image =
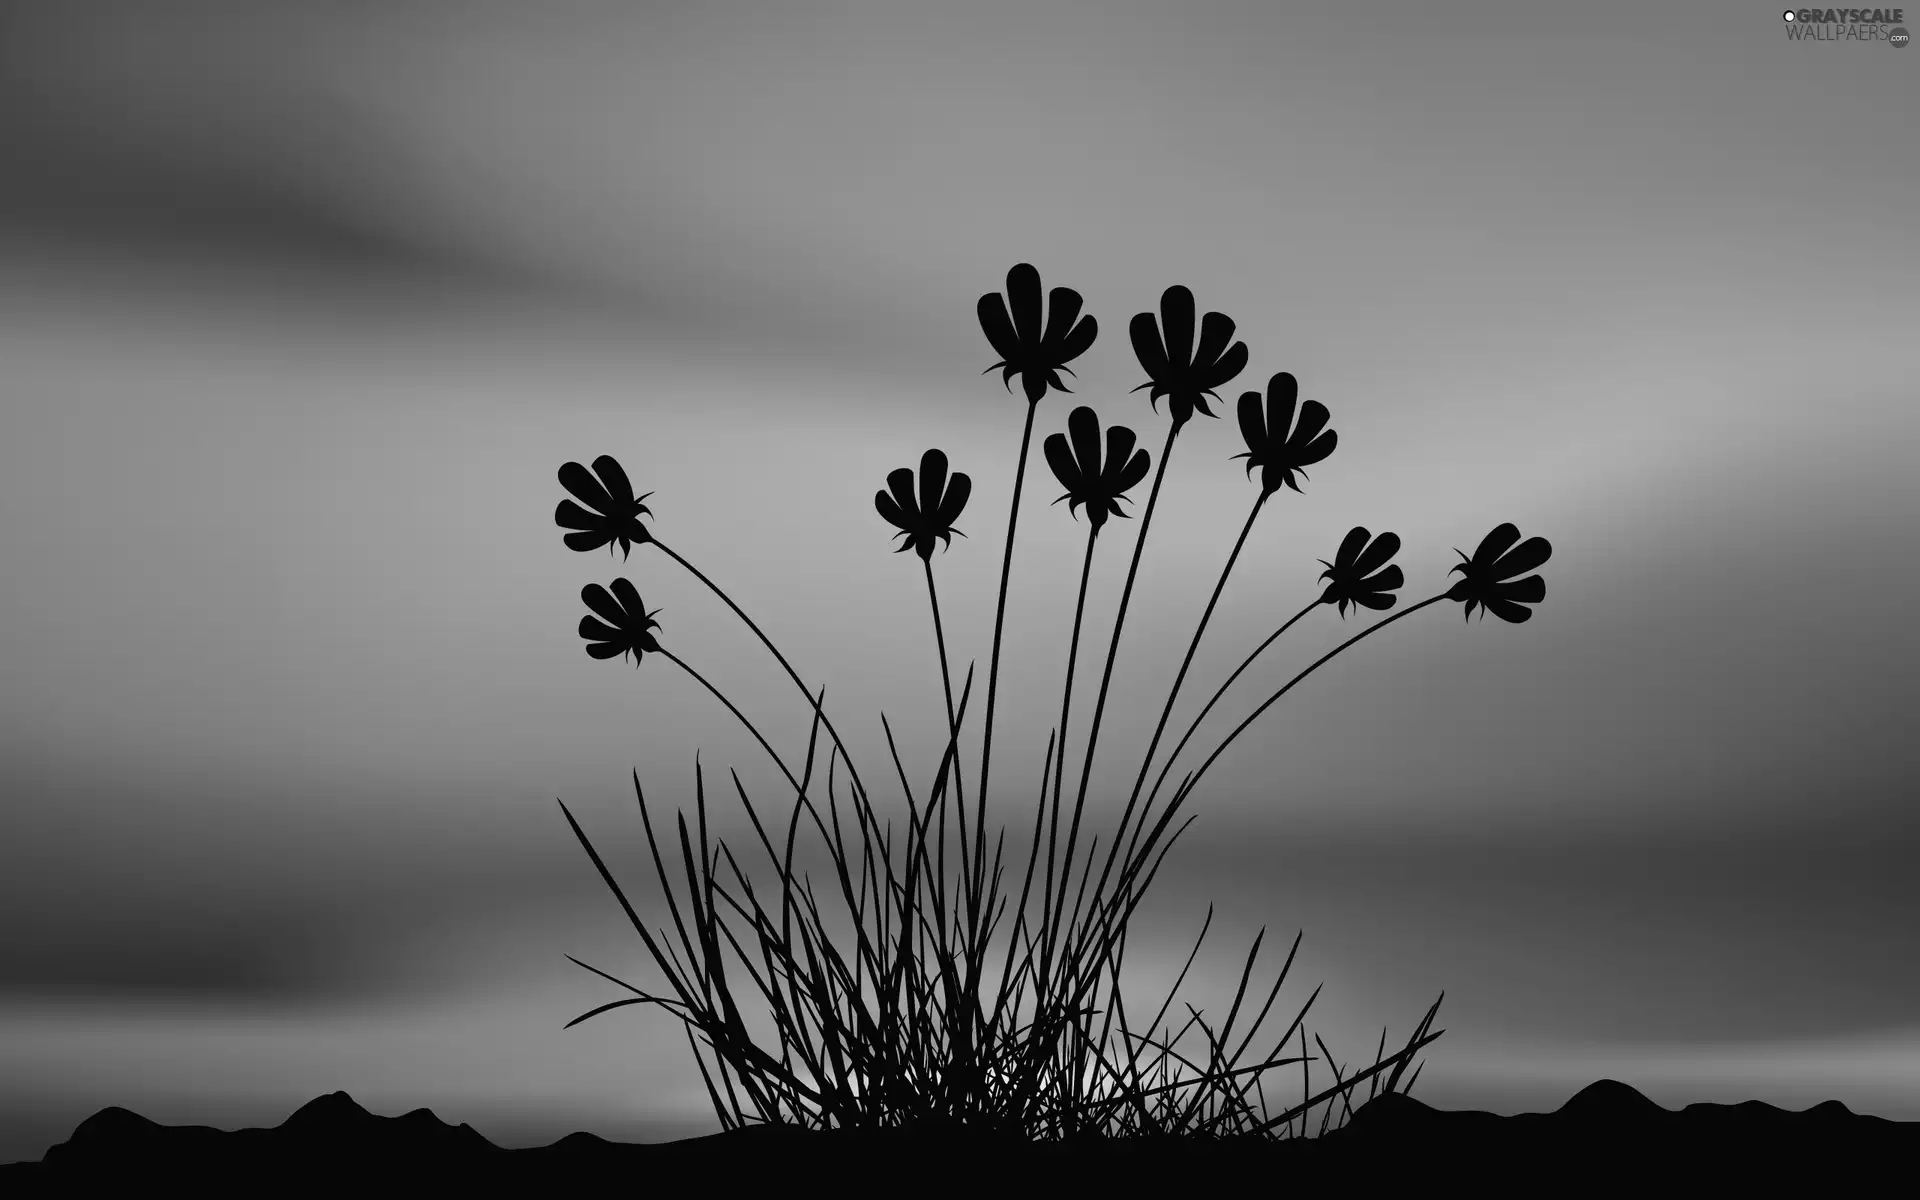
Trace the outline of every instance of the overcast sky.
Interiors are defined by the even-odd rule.
[[[796,690],[733,614],[661,552],[573,554],[552,522],[561,463],[615,455],[649,499],[655,532],[740,601],[827,700],[868,781],[890,780],[882,711],[921,791],[938,757],[939,675],[922,569],[872,509],[887,474],[937,445],[975,484],[956,539],[933,559],[955,672],[985,668],[1024,400],[1002,388],[973,307],[1019,261],[1083,295],[1101,336],[1039,409],[1011,584],[994,753],[997,811],[1023,839],[1059,694],[1084,535],[1038,451],[1076,403],[1135,430],[1157,461],[1168,416],[1150,407],[1125,329],[1173,283],[1236,320],[1250,364],[1179,437],[1132,599],[1093,779],[1091,832],[1110,832],[1194,625],[1253,499],[1231,401],[1284,369],[1330,411],[1339,449],[1265,506],[1199,649],[1170,737],[1265,635],[1318,594],[1317,575],[1353,525],[1400,535],[1401,608],[1447,588],[1449,567],[1500,522],[1552,541],[1545,600],[1524,626],[1433,605],[1345,652],[1277,705],[1211,769],[1129,939],[1129,1009],[1158,1007],[1212,902],[1216,918],[1181,998],[1219,1014],[1263,925],[1262,984],[1305,930],[1273,1036],[1324,981],[1309,1022],[1351,1067],[1447,993],[1415,1095],[1439,1106],[1544,1111],[1604,1075],[1664,1103],[1823,1100],[1920,1121],[1920,823],[1913,800],[1916,365],[1911,130],[1920,58],[1882,43],[1789,43],[1777,11],[1749,4],[1084,3],[320,4],[19,4],[0,16],[0,669],[1,902],[0,1161],[32,1157],[109,1103],[170,1122],[265,1126],[335,1088],[390,1116],[424,1104],[509,1146],[579,1130],[649,1141],[718,1129],[675,1019],[630,1008],[560,1029],[617,992],[563,957],[663,985],[554,803],[562,798],[659,922],[631,773],[658,814],[692,802],[697,747],[720,829],[752,848],[725,770],[784,818],[772,765],[718,703],[667,661],[595,662],[577,635],[582,585],[632,579],[674,651],[741,703],[782,752],[802,758],[808,713]],[[1297,671],[1374,619],[1320,608],[1261,658],[1196,741],[1203,751]],[[1148,486],[1096,552],[1075,715],[1080,746]]]

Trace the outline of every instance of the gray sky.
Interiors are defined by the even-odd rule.
[[[736,618],[653,547],[623,562],[562,547],[557,467],[612,453],[650,497],[657,534],[731,592],[827,697],[870,782],[888,777],[883,710],[922,790],[938,755],[939,681],[922,572],[871,507],[887,473],[940,446],[976,490],[936,571],[955,669],[985,668],[1023,400],[1001,389],[973,304],[1021,260],[1083,294],[1101,337],[1040,410],[1012,581],[995,745],[997,811],[1023,839],[1062,675],[1083,537],[1037,451],[1078,402],[1136,430],[1157,460],[1167,416],[1148,407],[1125,327],[1175,282],[1236,320],[1250,365],[1180,437],[1136,585],[1094,775],[1092,832],[1110,831],[1187,640],[1251,501],[1231,400],[1283,369],[1330,409],[1340,448],[1262,513],[1196,658],[1170,738],[1250,649],[1308,600],[1350,526],[1400,534],[1403,607],[1446,588],[1450,566],[1501,521],[1553,542],[1546,601],[1519,627],[1437,605],[1354,647],[1273,708],[1210,772],[1129,941],[1129,1007],[1157,1006],[1213,902],[1215,925],[1180,997],[1218,1015],[1263,924],[1262,984],[1305,929],[1275,1030],[1325,981],[1309,1022],[1350,1066],[1447,994],[1416,1094],[1439,1106],[1539,1111],[1608,1074],[1670,1105],[1755,1098],[1920,1119],[1913,667],[1915,318],[1909,229],[1920,172],[1906,145],[1920,59],[1882,43],[1788,43],[1776,10],[1747,5],[804,4],[749,5],[15,5],[0,30],[0,408],[1,900],[32,917],[0,931],[0,1161],[34,1156],[107,1103],[177,1122],[268,1124],[336,1087],[382,1113],[426,1105],[507,1145],[583,1130],[645,1141],[717,1128],[675,1020],[626,1010],[560,1031],[614,991],[562,957],[662,983],[553,804],[562,797],[640,896],[655,896],[629,773],[659,812],[691,804],[697,746],[721,828],[752,846],[724,770],[784,817],[770,764],[719,705],[667,662],[602,664],[582,653],[580,587],[630,577],[674,648],[798,757],[808,716],[792,686]],[[1288,633],[1229,695],[1197,750],[1362,623],[1322,609]],[[1074,719],[1081,741],[1147,486],[1097,552]]]

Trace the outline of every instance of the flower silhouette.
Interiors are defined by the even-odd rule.
[[[1305,479],[1304,467],[1325,460],[1337,446],[1337,433],[1324,429],[1330,414],[1324,405],[1310,399],[1300,406],[1298,426],[1293,425],[1298,386],[1296,378],[1286,371],[1272,375],[1267,388],[1264,421],[1259,392],[1248,391],[1239,396],[1238,421],[1249,452],[1232,457],[1248,459],[1247,469],[1249,476],[1256,465],[1262,468],[1263,491],[1270,494],[1284,485],[1300,491],[1293,477],[1296,470]]]
[[[646,612],[635,587],[624,577],[612,582],[612,594],[598,584],[589,584],[581,591],[582,600],[607,623],[599,621],[590,616],[582,618],[578,628],[579,635],[588,641],[586,652],[595,659],[609,659],[629,653],[633,653],[636,669],[644,652],[663,652],[650,630],[660,627],[652,618],[656,614]]]
[[[1331,580],[1321,598],[1320,603],[1336,604],[1343,620],[1348,603],[1379,611],[1391,608],[1397,599],[1390,592],[1402,586],[1404,578],[1398,565],[1379,570],[1400,548],[1400,539],[1393,532],[1384,532],[1369,545],[1370,534],[1367,528],[1356,526],[1345,537],[1332,564],[1320,559],[1328,568],[1319,578]]]
[[[1097,337],[1097,322],[1090,314],[1076,324],[1084,299],[1073,289],[1057,287],[1050,292],[1050,313],[1043,333],[1041,321],[1041,280],[1035,267],[1021,262],[1008,271],[1005,299],[998,292],[982,295],[977,304],[978,319],[988,340],[1001,359],[983,373],[1002,368],[1004,382],[1010,391],[1010,378],[1019,373],[1029,403],[1038,402],[1050,387],[1069,393],[1056,372],[1069,369],[1063,365],[1085,352]]]
[[[891,493],[880,491],[875,494],[875,508],[884,519],[902,531],[903,542],[897,553],[912,549],[929,562],[936,537],[949,546],[951,534],[965,535],[952,527],[970,497],[972,482],[968,474],[956,472],[948,480],[948,459],[942,451],[930,448],[922,457],[920,468],[920,488],[917,502],[913,488],[914,472],[906,467],[889,473],[887,480]]]
[[[1545,594],[1544,578],[1536,574],[1514,581],[1512,577],[1536,569],[1550,558],[1551,548],[1549,541],[1537,536],[1515,546],[1521,535],[1512,523],[1502,523],[1485,537],[1470,560],[1457,547],[1464,561],[1451,569],[1462,573],[1464,578],[1453,585],[1446,598],[1465,602],[1464,618],[1470,616],[1476,604],[1509,622],[1520,623],[1529,619],[1533,612],[1521,605],[1541,603]]]
[[[1204,415],[1213,416],[1204,398],[1233,379],[1246,365],[1248,352],[1244,342],[1230,343],[1235,329],[1234,321],[1221,312],[1206,313],[1197,352],[1193,347],[1195,303],[1190,289],[1177,285],[1166,289],[1161,298],[1161,320],[1156,324],[1153,313],[1138,313],[1131,322],[1130,333],[1136,356],[1151,379],[1133,390],[1151,387],[1150,402],[1157,408],[1157,398],[1168,395],[1173,422],[1177,427],[1190,419],[1196,406]]]
[[[1136,433],[1121,425],[1107,429],[1105,462],[1103,466],[1099,425],[1095,413],[1088,406],[1075,407],[1068,419],[1072,450],[1067,435],[1051,434],[1044,443],[1044,452],[1057,478],[1069,491],[1053,503],[1068,499],[1070,513],[1085,503],[1093,531],[1096,535],[1109,515],[1125,518],[1117,503],[1124,493],[1142,480],[1150,469],[1150,455],[1144,450],[1135,451]]]
[[[575,551],[589,551],[619,542],[625,558],[633,543],[647,544],[652,537],[638,519],[640,514],[652,515],[642,501],[652,492],[635,499],[629,479],[617,460],[604,454],[594,461],[594,470],[601,476],[598,481],[578,462],[566,462],[559,470],[558,479],[573,495],[596,511],[590,513],[570,500],[562,500],[554,512],[557,526],[582,531],[567,534],[563,542]]]

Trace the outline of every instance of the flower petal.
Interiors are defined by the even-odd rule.
[[[1011,363],[1021,357],[1021,349],[1001,295],[997,293],[987,293],[980,297],[976,308],[981,326],[992,347],[1004,361]]]
[[[621,630],[607,625],[591,616],[581,618],[578,627],[579,634],[582,638],[595,641],[619,641],[625,636]]]
[[[604,482],[605,490],[615,507],[609,511],[610,515],[624,515],[631,509],[634,502],[634,494],[630,480],[618,461],[608,455],[602,455],[595,459],[593,466]]]
[[[1390,560],[1400,547],[1401,543],[1396,533],[1388,531],[1382,533],[1376,540],[1353,560],[1353,567],[1357,576],[1366,577]]]
[[[951,477],[945,496],[937,512],[937,524],[943,527],[950,527],[963,511],[971,493],[972,482],[968,473],[956,472]]]
[[[1360,586],[1375,592],[1389,592],[1398,589],[1404,585],[1404,577],[1399,565],[1393,565],[1378,574],[1361,579]]]
[[[1545,538],[1533,537],[1522,543],[1494,564],[1492,579],[1502,580],[1534,570],[1545,563],[1551,555],[1551,545]]]
[[[1362,552],[1366,547],[1371,535],[1365,527],[1355,525],[1344,538],[1337,552],[1335,561],[1341,569],[1356,575],[1365,575],[1367,571],[1354,569]]]
[[[1329,409],[1317,401],[1309,400],[1300,406],[1298,422],[1288,439],[1291,445],[1304,448],[1314,440],[1324,429],[1330,417]]]
[[[930,449],[923,454],[920,466],[919,493],[919,511],[924,518],[930,518],[939,511],[941,497],[945,489],[948,466],[947,456],[939,449]]]
[[[1267,440],[1264,414],[1259,393],[1254,390],[1241,393],[1237,403],[1237,417],[1243,440],[1248,447],[1250,458],[1258,459]],[[1248,465],[1249,472],[1257,462],[1251,460]]]
[[[1511,623],[1523,623],[1530,619],[1533,610],[1497,597],[1489,597],[1482,600],[1484,608],[1498,617]]]
[[[1176,370],[1183,370],[1192,364],[1195,304],[1191,291],[1184,286],[1174,285],[1164,291],[1161,300],[1161,323],[1166,355],[1169,362]]]
[[[1132,320],[1129,329],[1131,341],[1137,358],[1141,366],[1156,384],[1168,377],[1171,369],[1166,352],[1163,348],[1159,330],[1152,313],[1138,313]],[[1161,394],[1157,388],[1152,397]]]
[[[1293,426],[1298,385],[1290,374],[1282,372],[1274,376],[1269,384],[1266,401],[1267,425],[1269,432],[1270,451],[1293,442],[1290,432]]]
[[[919,511],[913,487],[914,483],[914,475],[912,469],[903,467],[890,472],[887,478],[887,482],[893,497],[910,520],[918,519]]]
[[[1069,434],[1082,479],[1091,481],[1101,476],[1101,438],[1097,416],[1089,406],[1075,407],[1069,417]]]
[[[1196,374],[1201,391],[1210,391],[1225,385],[1239,375],[1248,362],[1248,351],[1244,342],[1236,342],[1212,368],[1202,369]]]
[[[555,524],[562,528],[581,530],[598,530],[608,525],[608,518],[589,513],[571,500],[562,500],[555,509]]]
[[[1333,453],[1337,446],[1337,432],[1327,431],[1310,443],[1295,449],[1292,453],[1295,466],[1308,466],[1323,461]]]
[[[1527,578],[1497,585],[1497,596],[1505,601],[1525,603],[1539,603],[1544,600],[1546,591],[1544,577],[1537,575],[1527,576]]]
[[[617,628],[622,627],[627,623],[627,616],[604,587],[598,584],[589,584],[582,588],[581,597],[586,605],[610,624]]]
[[[605,642],[607,643],[588,644],[585,648],[587,653],[592,657],[599,660],[611,659],[626,654],[631,647],[619,642]]]
[[[1520,539],[1520,532],[1513,523],[1503,523],[1487,534],[1474,553],[1472,560],[1475,566],[1483,569],[1489,567],[1510,547]]]
[[[1203,319],[1201,341],[1191,363],[1196,367],[1204,369],[1219,360],[1231,341],[1236,325],[1232,318],[1221,312],[1208,312]],[[1289,382],[1294,378],[1289,374],[1283,372],[1273,378],[1276,382],[1282,374]],[[1284,434],[1284,426],[1279,432]]]
[[[1084,300],[1076,290],[1064,287],[1055,287],[1049,293],[1048,313],[1045,333],[1040,342],[1041,346],[1049,350],[1063,345],[1080,313]]]
[[[1077,493],[1081,486],[1081,476],[1078,466],[1069,450],[1066,435],[1055,432],[1046,438],[1043,445],[1045,456],[1057,479],[1072,494]]]
[[[882,490],[875,493],[875,507],[880,516],[890,524],[901,530],[910,529],[908,518],[896,501],[886,491]]]
[[[1069,362],[1083,354],[1096,341],[1098,330],[1097,320],[1089,314],[1050,351],[1050,357],[1058,364]]]
[[[629,615],[622,623],[623,627],[638,628],[645,619],[645,609],[634,585],[623,577],[614,580],[611,586],[612,593]]]
[[[609,516],[613,515],[615,508],[613,501],[599,481],[579,462],[566,462],[558,471],[559,482],[570,492],[589,507]]]
[[[596,531],[570,533],[564,536],[563,541],[568,548],[577,551],[592,551],[617,539],[616,535],[609,531],[600,530]]]
[[[1041,338],[1041,282],[1037,269],[1030,264],[1020,263],[1011,268],[1007,277],[1007,296],[1013,319],[1013,325],[1020,345],[1027,350],[1037,349]]]

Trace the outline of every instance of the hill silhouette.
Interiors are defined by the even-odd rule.
[[[1515,1115],[1439,1110],[1401,1093],[1382,1093],[1357,1109],[1340,1129],[1309,1139],[1106,1139],[1048,1144],[956,1132],[818,1131],[762,1125],[664,1144],[622,1144],[579,1131],[541,1148],[498,1148],[467,1124],[449,1125],[424,1107],[394,1118],[374,1115],[340,1090],[314,1099],[275,1128],[224,1131],[204,1126],[163,1126],[120,1106],[99,1110],[39,1161],[0,1166],[0,1191],[9,1196],[70,1195],[121,1187],[184,1187],[201,1194],[319,1194],[341,1189],[382,1194],[425,1187],[477,1195],[523,1193],[528,1189],[658,1186],[809,1188],[860,1179],[927,1192],[976,1193],[984,1186],[1020,1194],[1065,1186],[1135,1189],[1197,1182],[1270,1194],[1300,1186],[1467,1185],[1485,1194],[1597,1194],[1627,1186],[1657,1194],[1681,1186],[1830,1187],[1850,1179],[1909,1179],[1920,1160],[1920,1124],[1857,1114],[1831,1099],[1799,1113],[1756,1101],[1665,1110],[1625,1083],[1600,1079],[1553,1112]]]

